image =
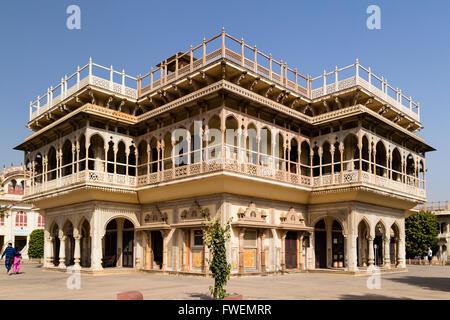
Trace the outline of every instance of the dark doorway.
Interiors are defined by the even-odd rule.
[[[0,250],[4,249],[3,248],[4,242],[4,236],[0,236]]]
[[[117,223],[115,219],[108,223],[104,239],[104,249],[103,266],[104,268],[109,267],[115,267],[117,264]]]
[[[133,267],[133,257],[134,249],[133,251],[134,245],[134,231],[123,231],[123,267]]]
[[[292,269],[297,268],[297,233],[295,232],[287,232],[287,234],[285,240],[285,258],[286,268],[288,269]]]
[[[333,222],[332,229],[332,253],[333,267],[337,267],[340,268],[345,267],[344,262],[344,238],[342,232],[342,228],[340,224],[336,220]]]
[[[15,236],[14,243],[15,249],[18,251],[20,251],[26,246],[27,242],[27,237],[25,236]]]
[[[368,248],[374,250],[374,254],[375,262],[374,260],[375,265],[381,266],[383,263],[383,240],[382,236],[375,236],[374,243],[374,247],[372,248]]]
[[[325,224],[324,220],[320,220],[315,226],[315,232],[314,230],[315,236],[315,267],[318,268],[326,268],[327,266],[327,259],[326,255],[327,247],[326,235]]]
[[[395,238],[391,238],[390,241],[390,263],[394,265],[396,265],[397,261],[396,262],[396,257],[397,249],[396,242]]]
[[[151,244],[153,256],[153,263],[159,267],[159,269],[162,269],[163,259],[163,241],[162,236],[160,231],[152,231],[151,236]]]
[[[60,244],[60,240],[58,236],[55,237],[54,245],[53,250],[54,248],[53,255],[54,259],[53,260],[54,266],[58,266],[59,264],[59,258]]]

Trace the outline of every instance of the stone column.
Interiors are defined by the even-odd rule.
[[[93,233],[95,234],[91,234],[92,243],[91,250],[91,269],[94,271],[99,271],[103,270],[102,263],[103,254],[102,247],[102,240],[104,235]]]
[[[238,269],[239,274],[244,274],[244,240],[245,228],[241,228],[239,231],[239,271]]]
[[[77,234],[74,234],[75,243],[74,254],[74,268],[79,269],[81,268],[80,263],[81,254],[80,247],[80,243],[81,235]]]
[[[384,257],[383,266],[388,269],[390,269],[391,266],[390,261],[390,236],[385,236],[384,239]]]
[[[283,272],[286,270],[285,247],[285,241],[287,232],[286,231],[282,231],[280,232],[281,236],[281,268]]]
[[[165,271],[167,267],[167,238],[169,231],[167,230],[161,230],[161,233],[163,237],[163,257],[162,266],[162,270]]]
[[[182,268],[181,268],[183,272],[187,272],[188,271],[187,260],[187,244],[188,230],[183,228],[181,233],[182,235]]]
[[[358,270],[357,263],[357,235],[351,234],[345,236],[346,240],[346,250],[347,262],[346,266],[348,271],[355,272]]]
[[[405,243],[403,238],[399,238],[398,245],[398,267],[401,268],[406,268],[405,255]]]
[[[54,237],[48,236],[46,239],[46,249],[47,249],[44,254],[45,267],[54,267],[53,258],[54,257],[53,252],[53,243]]]
[[[261,230],[260,233],[261,248],[260,253],[260,260],[261,268],[260,272],[262,273],[266,273],[266,269],[265,252],[264,244],[265,234],[265,230]]]
[[[66,268],[65,261],[65,244],[66,236],[60,233],[59,237],[60,241],[59,260],[59,266],[57,267],[64,269]]]
[[[368,265],[370,266],[374,265],[374,242],[373,244],[374,238],[370,236],[369,236],[367,240],[368,240]]]
[[[302,257],[303,245],[303,237],[304,237],[303,233],[300,233],[299,238],[298,255],[298,269],[301,270],[303,269]]]
[[[256,267],[258,272],[261,272],[261,236],[261,231],[259,230],[257,230],[257,240],[256,257]]]
[[[117,261],[116,265],[117,267],[121,267],[122,265],[122,252],[123,240],[122,242],[123,236],[123,227],[124,219],[117,219]]]

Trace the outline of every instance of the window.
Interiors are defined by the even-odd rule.
[[[38,227],[43,227],[45,226],[44,217],[40,215],[38,217]]]
[[[203,246],[203,231],[201,230],[194,230],[194,246]]]
[[[27,216],[26,212],[20,211],[16,213],[16,227],[26,227],[27,225]]]
[[[5,223],[5,218],[6,217],[2,216],[0,218],[0,226],[3,226]]]

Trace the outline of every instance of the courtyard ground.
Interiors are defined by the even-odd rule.
[[[428,266],[408,265],[408,272],[381,274],[380,289],[369,289],[367,285],[368,276],[353,276],[337,274],[311,273],[304,273],[270,276],[253,276],[231,279],[227,287],[227,292],[243,294],[244,299],[297,299],[301,300],[318,299],[441,299],[450,300],[450,266]],[[22,266],[22,273],[17,275],[7,275],[1,260],[0,287],[9,289],[0,291],[0,299],[115,299],[118,292],[137,290],[143,293],[144,299],[209,299],[208,288],[212,283],[211,278],[188,277],[142,273],[95,275],[81,275],[80,289],[68,289],[67,281],[71,274],[60,272],[44,271],[40,269],[40,265],[32,264]]]

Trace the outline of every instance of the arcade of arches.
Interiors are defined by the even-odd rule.
[[[141,270],[208,274],[207,260],[210,254],[203,242],[202,221],[199,204],[213,216],[233,217],[231,238],[227,245],[227,256],[232,268],[232,274],[288,272],[292,270],[306,270],[331,268],[354,272],[375,265],[384,268],[405,269],[404,248],[404,220],[402,211],[384,208],[381,215],[379,207],[350,202],[331,205],[303,205],[260,199],[252,199],[235,195],[215,195],[195,199],[174,200],[154,205],[130,205],[97,201],[46,210],[45,267],[49,269],[73,267],[90,272],[96,272],[108,268],[133,268]]]

